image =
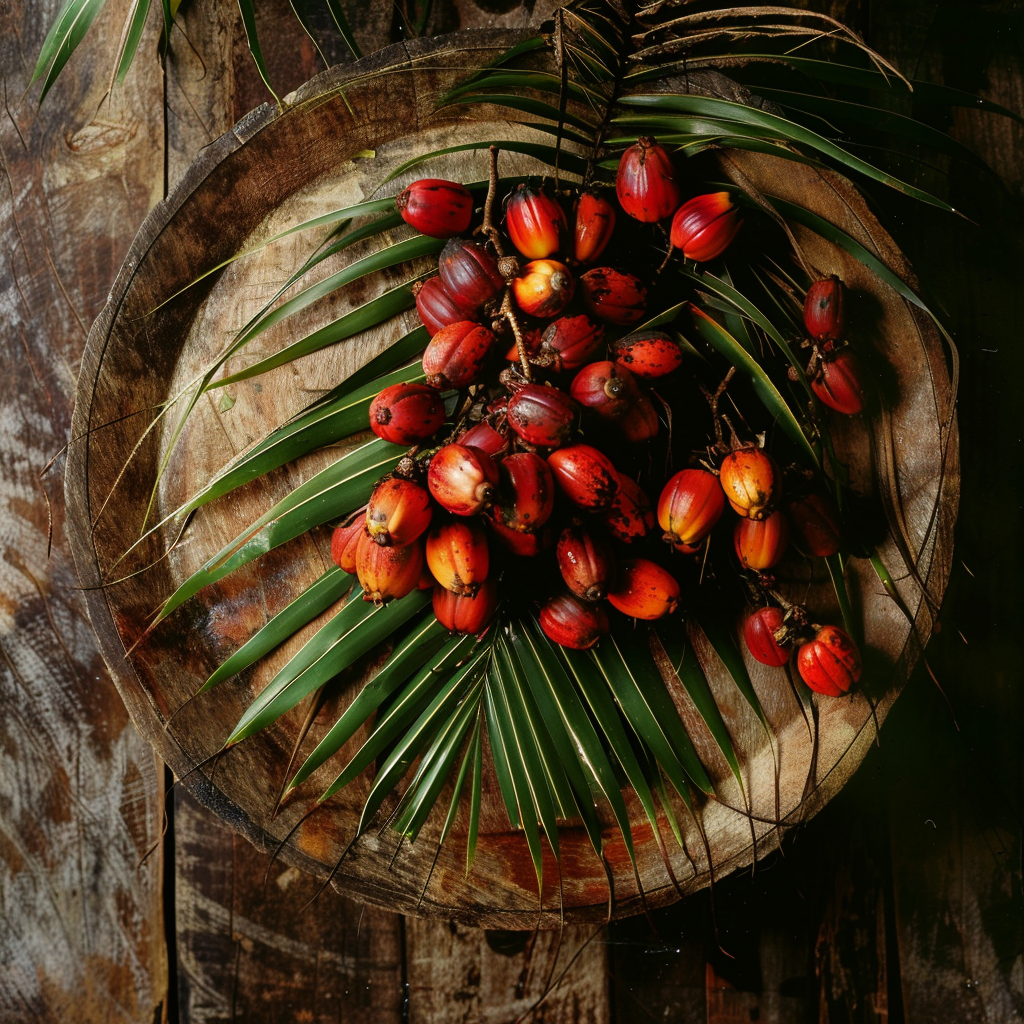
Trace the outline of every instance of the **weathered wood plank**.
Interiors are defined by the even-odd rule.
[[[159,1021],[165,1010],[166,969],[161,898],[162,767],[130,723],[97,650],[64,534],[62,459],[43,480],[39,475],[69,437],[72,398],[85,337],[141,220],[158,197],[163,165],[160,76],[132,75],[108,104],[101,104],[108,78],[94,69],[110,65],[128,4],[116,0],[96,21],[87,42],[41,108],[37,106],[38,87],[24,94],[45,32],[61,3],[15,3],[0,8],[0,51],[5,109],[0,116],[0,318],[4,342],[0,350],[0,707],[0,964],[0,1018],[11,1024],[59,1021]],[[143,46],[155,47],[155,32],[148,32]],[[47,550],[52,515],[53,550]]]

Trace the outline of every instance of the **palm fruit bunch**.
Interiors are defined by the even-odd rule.
[[[781,666],[799,645],[798,669],[808,685],[822,693],[844,693],[860,674],[860,657],[848,635],[834,627],[808,628],[806,612],[779,607],[772,574],[792,541],[803,557],[825,557],[840,550],[840,515],[832,499],[801,482],[784,498],[781,471],[759,440],[723,442],[716,400],[710,403],[716,444],[695,447],[685,468],[671,473],[678,437],[703,403],[678,338],[645,322],[650,291],[676,286],[660,273],[674,252],[696,263],[715,260],[732,244],[744,221],[729,192],[692,192],[688,199],[669,153],[652,139],[643,137],[621,155],[614,197],[594,189],[557,192],[532,181],[517,183],[504,198],[501,223],[492,223],[493,195],[480,213],[462,184],[439,179],[415,180],[395,200],[405,221],[424,234],[447,239],[435,274],[414,288],[416,307],[430,338],[422,357],[423,379],[384,388],[370,406],[370,427],[379,437],[410,448],[393,473],[378,482],[365,508],[335,529],[331,553],[339,566],[358,577],[366,600],[385,602],[432,587],[434,614],[452,632],[484,632],[503,601],[534,601],[541,629],[554,643],[579,650],[598,644],[616,616],[654,621],[701,600],[710,537],[732,529],[731,563],[746,591],[770,605],[749,616],[745,637],[753,658]],[[827,406],[850,413],[860,377],[841,343],[843,285],[832,277],[812,285],[803,312],[813,352],[809,378]],[[638,230],[659,230],[670,246],[661,265],[636,255]]]

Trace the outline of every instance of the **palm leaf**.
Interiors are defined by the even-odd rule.
[[[114,65],[111,87],[122,82],[126,76],[137,52],[151,5],[151,0],[132,0],[124,25]]]
[[[269,74],[263,55],[257,32],[254,7],[252,0],[238,0],[238,4],[249,50],[262,80],[264,84],[273,97],[276,104],[280,107],[281,103],[280,99],[270,83]]]
[[[335,26],[349,50],[353,58],[357,60],[362,56],[362,52],[355,39],[341,4],[340,0],[324,0]]]
[[[40,98],[40,104],[51,88],[72,54],[84,37],[99,11],[103,6],[106,0],[67,0],[59,15],[47,34],[31,79],[32,83],[42,78],[43,82]]]

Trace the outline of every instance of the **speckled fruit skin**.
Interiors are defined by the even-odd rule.
[[[548,258],[527,263],[519,275],[512,281],[512,290],[516,303],[525,314],[542,319],[549,319],[559,315],[572,299],[575,289],[575,281],[569,268],[562,263]]]
[[[499,481],[497,497],[491,511],[492,518],[506,528],[521,533],[533,533],[547,522],[554,508],[555,484],[550,468],[545,460],[533,453],[513,453],[499,463]]]
[[[547,459],[557,485],[564,495],[574,504],[581,508],[593,510],[604,509],[611,504],[618,486],[617,473],[611,462],[602,452],[590,445],[580,444],[555,450]]]
[[[774,462],[767,454],[758,448],[749,447],[735,450],[726,455],[719,468],[719,478],[722,488],[731,507],[738,515],[752,519],[762,519],[768,515],[777,496],[779,478]]]
[[[578,412],[577,404],[565,393],[553,387],[545,385],[526,384],[508,399],[507,422],[521,438],[531,444],[543,447],[556,447],[565,443],[570,437]]]
[[[480,588],[474,596],[457,595],[439,584],[435,585],[432,598],[432,605],[435,616],[442,625],[453,633],[476,634],[482,631],[494,616],[498,602],[497,580],[490,578]]]
[[[828,696],[840,696],[848,691],[861,678],[862,666],[860,654],[851,638],[842,630],[834,626],[825,626],[816,634],[815,638],[800,647],[797,658],[797,665],[800,676],[808,687],[818,693]]]
[[[356,553],[360,535],[366,533],[365,509],[353,517],[348,524],[336,527],[332,533],[331,548],[331,556],[334,563],[345,572],[354,575],[356,571]]]
[[[776,607],[765,607],[753,611],[745,620],[743,630],[745,644],[752,657],[762,664],[772,667],[781,667],[789,661],[790,653],[789,649],[781,647],[773,635],[784,625],[784,616],[782,610]]]
[[[363,599],[380,605],[405,596],[417,588],[424,564],[424,551],[422,542],[418,540],[401,547],[385,547],[375,544],[365,531],[359,537],[356,553],[356,574],[363,591]]]
[[[371,403],[369,411],[369,425],[375,434],[385,440],[396,444],[413,445],[425,440],[438,431],[445,421],[445,411],[443,402],[437,390],[424,384],[402,383],[389,386],[381,391]]]
[[[845,316],[844,312],[845,288],[838,276],[833,274],[826,278],[813,283],[806,294],[803,312],[804,325],[810,336],[817,341],[834,341],[842,338],[845,331]]]
[[[585,650],[594,646],[609,629],[607,613],[598,605],[586,603],[572,594],[562,594],[549,599],[542,607],[538,617],[541,630],[553,642],[570,649]]]
[[[462,238],[452,238],[445,246],[439,258],[438,271],[446,292],[458,306],[471,312],[475,312],[497,297],[505,286],[504,279],[498,270],[496,260],[483,245]]]
[[[412,285],[418,314],[431,337],[444,327],[455,322],[474,319],[473,310],[463,310],[446,292],[439,276],[434,276],[423,282]]]
[[[684,257],[699,262],[711,261],[721,255],[732,242],[743,223],[738,208],[734,205],[728,192],[718,192],[695,197],[682,205],[674,215],[669,238],[673,246],[681,251]]]
[[[606,420],[615,421],[625,415],[639,394],[639,390],[630,372],[607,359],[590,363],[580,369],[570,385],[570,395],[582,408],[590,410]]]
[[[559,251],[567,230],[566,216],[558,201],[541,189],[536,189],[526,183],[518,185],[506,203],[506,229],[513,244],[520,254],[529,260],[543,259]]]
[[[700,543],[711,531],[720,519],[725,507],[725,497],[718,479],[708,471],[694,468],[681,470],[668,480],[660,495],[657,512],[658,521],[668,542],[674,544],[683,544],[691,547]]]
[[[472,321],[461,320],[442,328],[432,337],[423,354],[422,363],[428,385],[443,390],[464,388],[478,379],[496,341],[494,334],[486,328]]]
[[[640,279],[630,274],[607,267],[599,267],[588,271],[580,277],[579,282],[584,304],[590,313],[598,318],[620,326],[632,325],[642,319],[646,312],[647,304],[647,291]]]
[[[499,478],[497,463],[483,451],[454,443],[443,446],[431,458],[427,476],[428,488],[432,497],[444,508],[455,515],[464,516],[475,515],[487,508],[493,499]]]
[[[583,600],[590,602],[600,600],[606,596],[609,582],[613,575],[615,562],[609,543],[600,535],[582,526],[568,526],[561,532],[556,549],[556,559],[564,582],[572,593]]]
[[[561,317],[551,323],[543,333],[537,354],[543,364],[548,364],[556,372],[575,370],[582,366],[600,350],[603,343],[604,327],[586,314]]]
[[[576,261],[582,264],[590,264],[599,259],[613,236],[616,219],[615,209],[612,203],[598,193],[587,192],[581,195],[576,205],[573,238],[573,255]]]
[[[816,375],[810,381],[811,390],[828,407],[846,415],[855,415],[863,410],[865,398],[862,384],[859,361],[849,348],[844,348],[832,357],[823,360]]]
[[[616,474],[617,489],[611,504],[604,514],[604,522],[609,531],[616,540],[629,544],[641,539],[653,528],[655,521],[654,513],[647,495],[634,480],[623,474]]]
[[[488,576],[490,565],[489,548],[485,531],[481,523],[475,519],[456,519],[443,522],[435,526],[426,537],[425,550],[427,564],[435,580],[447,589],[459,595],[470,596],[474,595]]]
[[[617,610],[629,617],[652,621],[674,612],[678,606],[680,591],[679,584],[669,572],[654,562],[641,558],[620,561],[617,581],[608,594],[608,600]]]
[[[428,490],[413,481],[397,477],[391,477],[379,482],[372,493],[365,516],[366,529],[373,541],[378,545],[401,547],[417,539],[430,525],[433,508]]]
[[[825,557],[840,552],[842,545],[842,535],[840,515],[836,506],[832,499],[824,495],[813,493],[806,496],[795,499],[787,504],[787,511],[790,521],[802,541],[801,547],[809,553],[818,557]]]
[[[401,191],[396,198],[396,206],[404,220],[422,234],[437,238],[449,238],[464,233],[468,228],[472,218],[473,200],[471,193],[460,184],[442,179],[419,179]]]
[[[677,369],[682,364],[682,353],[678,344],[666,335],[657,331],[643,331],[628,335],[614,342],[611,347],[613,359],[620,365],[629,370],[634,376],[646,379],[655,379],[666,375]]]
[[[785,515],[780,509],[760,520],[742,518],[735,524],[733,539],[735,552],[742,566],[757,571],[764,571],[774,567],[781,561],[788,544],[789,528]]]
[[[616,179],[616,191],[620,204],[626,214],[643,223],[653,223],[669,217],[679,204],[680,194],[671,160],[666,150],[649,137],[641,137],[636,144],[627,148],[620,159]]]

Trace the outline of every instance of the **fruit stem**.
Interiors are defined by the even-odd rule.
[[[487,236],[499,258],[505,255],[502,247],[499,233],[493,222],[494,204],[496,200],[499,181],[498,176],[498,155],[500,151],[496,145],[490,145],[489,150],[490,165],[489,170],[489,183],[484,208],[484,216],[480,231]]]
[[[518,355],[523,375],[527,381],[532,381],[532,373],[525,341],[517,318],[512,306],[512,294],[510,288],[506,288],[499,314],[505,318],[511,326],[516,343]]]

